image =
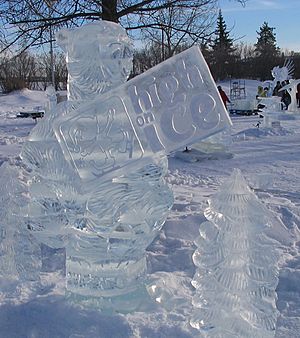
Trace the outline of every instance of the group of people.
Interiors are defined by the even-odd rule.
[[[289,80],[288,80],[280,82],[278,80],[273,90],[271,96],[268,87],[263,88],[262,86],[258,86],[257,97],[277,96],[281,98],[282,106],[282,110],[287,110],[291,102],[291,97],[288,91],[289,90],[283,89],[282,91],[282,88],[288,84],[289,84]],[[299,85],[298,83],[296,96],[297,100],[297,105],[299,109],[300,107],[300,83]]]
[[[231,103],[227,95],[220,85],[217,88],[219,92],[221,98],[224,104],[224,105],[226,108],[227,110],[227,103]]]
[[[277,82],[275,87],[274,87],[272,95],[275,96],[281,97],[282,106],[282,110],[283,109],[287,110],[290,103],[291,103],[291,99],[290,95],[287,90],[281,90],[285,85],[289,84],[289,80],[287,80],[282,82],[278,81]]]
[[[257,97],[256,95],[257,98],[261,97],[265,97],[276,96],[281,97],[282,107],[282,109],[287,110],[289,105],[291,102],[291,98],[289,93],[286,89],[282,90],[281,90],[285,85],[289,84],[289,80],[287,80],[282,82],[278,81],[277,82],[271,94],[269,87],[258,86]],[[226,108],[227,108],[227,103],[231,103],[227,95],[224,91],[220,85],[217,87],[221,98]],[[300,82],[297,86],[297,95],[296,93],[297,101],[297,105],[299,109],[300,107]]]
[[[272,96],[270,94],[269,88],[267,87],[258,86],[257,93],[257,98],[260,97],[268,97]]]

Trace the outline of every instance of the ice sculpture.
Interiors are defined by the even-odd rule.
[[[12,291],[15,295],[17,291],[16,285],[21,281],[23,286],[27,283],[35,283],[39,280],[40,260],[40,250],[39,246],[34,240],[33,236],[28,231],[24,225],[24,219],[23,215],[24,209],[28,202],[28,190],[27,186],[23,180],[22,173],[17,163],[11,163],[5,162],[0,168],[0,214],[1,218],[0,231],[0,277],[1,289],[0,293],[4,291],[8,294]],[[27,293],[32,288],[27,285]],[[7,290],[8,285],[12,290]]]
[[[220,100],[214,83],[198,47],[193,48],[173,58],[124,84],[131,70],[132,46],[124,30],[115,23],[99,21],[71,30],[63,30],[58,33],[57,40],[67,54],[68,80],[68,101],[56,105],[35,127],[22,150],[21,158],[28,174],[27,182],[30,199],[26,211],[26,225],[40,241],[52,247],[66,247],[67,288],[69,297],[73,300],[96,306],[101,309],[128,311],[139,308],[145,299],[144,283],[146,271],[145,250],[162,227],[172,205],[172,194],[164,181],[167,168],[166,154],[184,145],[217,133],[230,125],[230,120]]]
[[[263,127],[267,128],[271,128],[274,121],[278,120],[278,114],[282,112],[282,106],[281,97],[277,96],[273,96],[269,97],[264,97],[259,99],[259,103],[263,106],[265,107],[261,108],[260,108],[264,117],[263,122]]]
[[[116,309],[120,311],[129,311],[138,306],[143,294],[142,283],[146,270],[145,249],[160,229],[172,204],[172,194],[163,179],[167,169],[167,159],[162,156],[143,168],[110,180],[99,180],[88,190],[76,171],[65,158],[54,134],[53,126],[57,120],[71,114],[73,110],[77,109],[97,96],[124,82],[130,71],[128,67],[132,59],[132,47],[125,31],[114,23],[96,22],[78,29],[67,31],[61,31],[58,35],[58,42],[62,44],[68,55],[67,62],[69,73],[68,94],[69,100],[52,108],[33,130],[22,150],[21,157],[30,178],[27,182],[30,198],[25,214],[27,226],[41,242],[55,248],[66,247],[67,288],[69,297],[75,301],[79,300],[102,309]],[[93,56],[90,51],[97,45]],[[86,44],[82,50],[82,40]]]
[[[298,80],[291,80],[290,79],[289,84],[287,84],[278,91],[280,91],[287,90],[291,98],[291,102],[288,106],[288,111],[291,112],[299,112],[297,101],[297,95],[298,89],[297,91],[297,86],[300,82],[299,78]]]
[[[278,80],[281,84],[284,81],[289,80],[293,78],[294,70],[294,63],[292,59],[286,59],[284,63],[283,67],[276,66],[272,69],[271,73],[274,79],[273,82],[273,87],[275,87]]]
[[[58,118],[68,114],[87,101],[125,81],[129,72],[128,65],[132,59],[132,48],[125,31],[116,24],[103,22],[97,22],[72,31],[63,31],[59,33],[58,40],[68,52],[69,84],[69,100],[58,105],[36,126],[23,148],[21,157],[31,175],[29,183],[30,201],[27,206],[27,222],[30,229],[40,241],[52,247],[66,247],[67,257],[67,284],[68,290],[87,297],[110,297],[135,290],[145,270],[145,259],[140,247],[145,248],[148,239],[154,237],[163,222],[167,211],[172,203],[172,197],[167,186],[161,181],[165,171],[166,160],[160,158],[160,166],[153,165],[141,173],[134,172],[132,177],[123,177],[123,182],[97,182],[91,191],[87,194],[77,174],[65,159],[53,131],[53,125]],[[133,216],[133,220],[118,218],[130,210]],[[114,63],[112,69],[117,74],[108,73],[109,62]],[[140,185],[137,181],[139,175],[147,175]],[[94,48],[97,41],[97,49],[92,56],[88,46]],[[139,214],[144,218],[144,213],[148,213],[148,217],[139,222]],[[98,64],[91,67],[91,59],[96,60]],[[79,54],[83,40],[86,46]],[[157,196],[161,197],[159,201],[151,201]],[[73,38],[74,31],[78,33],[77,39]],[[146,211],[147,198],[149,198],[149,205]],[[83,82],[88,79],[89,87]],[[99,56],[94,55],[98,49]],[[129,203],[136,198],[140,200]],[[141,190],[141,185],[147,192]],[[134,244],[138,239],[139,245]],[[152,225],[156,229],[149,229]]]
[[[192,283],[196,290],[193,299],[194,308],[190,324],[201,332],[204,337],[250,337],[264,338],[274,337],[278,312],[276,308],[276,294],[275,290],[278,282],[278,255],[275,242],[266,236],[264,229],[269,226],[274,218],[249,188],[240,171],[236,168],[232,175],[209,201],[209,206],[205,211],[206,221],[200,225],[200,235],[195,241],[197,248],[193,255],[193,261],[197,268]]]
[[[52,85],[49,85],[46,89],[46,95],[48,99],[48,102],[46,106],[46,113],[48,113],[48,114],[53,110],[54,110],[57,103],[57,97],[55,89]]]

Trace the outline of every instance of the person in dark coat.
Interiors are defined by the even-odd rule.
[[[291,102],[291,97],[287,90],[286,89],[281,91],[283,92],[281,101],[284,105],[283,110],[288,110],[288,107]],[[282,87],[283,87],[288,84],[289,84],[289,80],[287,80],[282,82]]]
[[[230,101],[228,97],[224,91],[223,90],[221,86],[219,86],[217,87],[222,100],[227,110],[227,103],[230,103]]]
[[[277,96],[282,97],[282,93],[283,95],[282,91],[279,90],[282,88],[281,82],[280,84],[280,81],[277,81],[276,85],[273,90],[272,96]]]

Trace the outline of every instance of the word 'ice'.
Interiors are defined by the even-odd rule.
[[[193,255],[193,261],[197,268],[192,283],[196,290],[193,300],[194,308],[190,324],[197,329],[206,337],[236,337],[251,338],[255,337],[266,338],[274,337],[278,312],[276,308],[276,294],[275,290],[278,283],[278,264],[279,254],[276,250],[276,242],[267,237],[263,229],[275,220],[272,215],[257,198],[247,185],[239,170],[235,169],[232,175],[209,201],[209,206],[205,211],[206,221],[200,225],[200,235],[196,241],[197,248]]]

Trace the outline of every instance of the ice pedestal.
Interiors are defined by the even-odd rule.
[[[202,333],[204,337],[259,337],[263,338],[274,337],[278,312],[276,308],[276,294],[275,290],[278,283],[278,267],[279,253],[276,249],[276,242],[270,239],[264,232],[264,228],[271,225],[275,218],[259,201],[248,186],[239,170],[235,169],[232,175],[209,201],[209,206],[205,212],[205,216],[208,220],[200,225],[200,235],[196,241],[197,248],[193,255],[193,260],[196,266],[196,271],[192,283],[196,290],[193,299],[194,310],[190,321],[191,325]]]
[[[115,308],[119,311],[127,311],[133,307],[140,308],[145,298],[144,287],[147,269],[146,260],[146,247],[151,243],[162,227],[172,205],[173,197],[163,180],[167,166],[166,158],[158,164],[152,164],[125,176],[119,177],[102,182],[87,200],[86,214],[86,222],[81,229],[69,235],[66,247],[67,257],[66,267],[69,296],[73,299],[92,304],[96,304],[103,309]],[[141,293],[143,296],[143,300],[136,296]],[[132,298],[132,302],[130,306],[126,303]],[[88,300],[88,297],[99,299]]]
[[[262,109],[264,117],[263,121],[263,125],[265,128],[269,128],[272,126],[272,122],[273,122],[279,118],[277,117],[279,113],[282,113],[282,106],[281,97],[275,96],[271,96],[273,97],[268,97],[260,98],[258,102],[265,106],[264,107],[263,109]]]

